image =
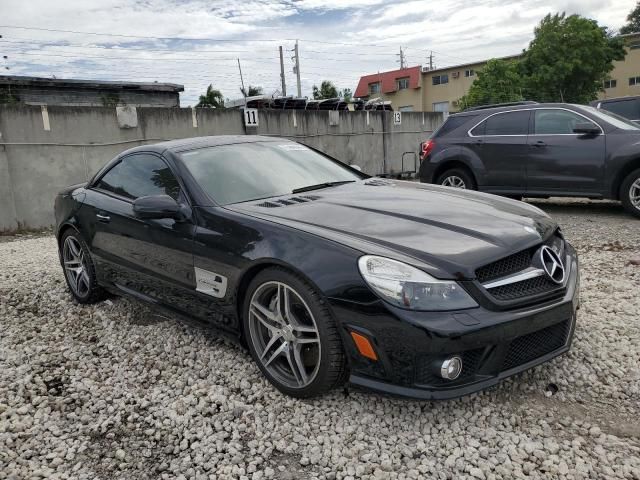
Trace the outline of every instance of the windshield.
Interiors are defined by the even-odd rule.
[[[640,127],[629,120],[623,117],[608,111],[597,109],[593,107],[589,106],[577,105],[580,109],[584,110],[600,119],[605,121],[619,129],[628,130],[640,130]]]
[[[282,142],[264,142],[224,145],[183,152],[178,155],[196,180],[209,196],[219,204],[224,205],[288,194],[297,189],[325,183],[356,181],[366,177],[301,144]]]

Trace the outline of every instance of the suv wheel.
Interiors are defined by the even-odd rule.
[[[623,205],[627,211],[635,216],[640,217],[640,169],[637,169],[629,174],[622,183],[620,191],[620,198]]]
[[[468,171],[461,168],[455,168],[446,171],[440,175],[437,181],[439,185],[447,186],[455,188],[475,190],[476,188],[475,181]]]

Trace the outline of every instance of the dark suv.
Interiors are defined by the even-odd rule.
[[[603,109],[626,118],[637,124],[640,124],[640,96],[629,96],[625,97],[612,98],[591,102],[591,105],[599,109]]]
[[[477,190],[514,197],[578,196],[582,197],[619,199],[630,213],[640,217],[640,127],[620,116],[588,106],[556,103],[544,104],[528,102],[468,110],[451,115],[429,140],[421,144],[419,179],[423,182]]]

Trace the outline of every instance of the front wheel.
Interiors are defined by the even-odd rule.
[[[72,294],[77,301],[82,304],[86,304],[95,303],[105,298],[106,292],[97,284],[95,267],[92,260],[87,246],[79,234],[73,230],[69,230],[63,234],[60,243],[61,252],[60,257],[61,264],[64,271],[66,282]]]
[[[306,398],[322,394],[344,382],[346,365],[345,355],[336,323],[324,300],[305,280],[281,268],[269,268],[259,273],[250,283],[243,307],[244,335],[253,359],[270,382],[283,393],[300,398]]]
[[[437,183],[441,185],[455,188],[475,190],[476,186],[475,182],[471,174],[464,169],[459,168],[455,168],[446,171],[438,177]]]
[[[637,217],[640,217],[640,169],[637,169],[629,174],[622,183],[620,190],[620,199],[624,207],[628,212]]]

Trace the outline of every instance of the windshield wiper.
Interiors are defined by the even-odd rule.
[[[344,181],[340,181],[328,182],[297,188],[292,190],[293,194],[305,192],[325,188],[340,185],[348,183],[354,183],[356,180],[348,180]]]

